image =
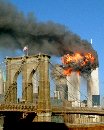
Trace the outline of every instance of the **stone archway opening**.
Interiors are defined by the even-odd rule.
[[[22,99],[22,74],[20,70],[20,68],[17,72],[16,70],[13,80],[13,88],[14,92],[13,90],[15,101],[16,102],[20,102]]]
[[[33,71],[35,72],[32,77],[33,91],[33,104],[34,102],[37,106],[38,101],[38,97],[39,89],[39,73],[37,71]]]
[[[19,103],[22,99],[22,73],[19,73],[18,77],[17,78],[17,99]]]

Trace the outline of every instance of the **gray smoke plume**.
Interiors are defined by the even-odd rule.
[[[52,79],[59,80],[62,78],[67,77],[63,75],[63,69],[61,65],[57,64],[56,64],[51,67],[52,72],[51,70],[51,75]]]
[[[0,48],[3,48],[9,50],[22,50],[25,45],[28,45],[29,49],[29,54],[35,54],[40,52],[49,54],[50,55],[58,56],[62,56],[67,53],[74,52],[79,51],[77,52],[84,53],[89,52],[96,57],[95,64],[95,66],[98,66],[98,62],[97,55],[96,51],[94,50],[89,42],[85,40],[83,40],[77,35],[68,30],[65,26],[49,21],[45,23],[39,22],[37,22],[37,20],[33,14],[34,13],[29,13],[28,16],[26,16],[21,12],[18,11],[15,6],[2,0],[0,0]]]

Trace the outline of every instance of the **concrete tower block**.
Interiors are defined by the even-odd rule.
[[[58,98],[59,99],[63,99],[61,100],[67,99],[68,95],[67,97],[68,93],[67,95],[67,84],[66,77],[61,77],[61,78],[55,81],[56,86],[56,90]]]
[[[87,86],[88,100],[87,104],[90,108],[92,105],[92,95],[99,95],[99,83],[98,72],[98,68],[96,68],[96,69],[92,71],[91,76],[87,81]]]
[[[80,106],[80,77],[78,73],[76,72],[72,72],[70,76],[67,76],[67,80],[68,92],[68,101],[71,101],[72,102],[72,106]]]

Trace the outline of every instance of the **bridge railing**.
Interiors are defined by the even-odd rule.
[[[16,111],[23,112],[21,111],[35,112],[37,107],[36,105],[30,104],[19,104],[9,103],[3,104],[4,103],[0,104],[0,111]]]

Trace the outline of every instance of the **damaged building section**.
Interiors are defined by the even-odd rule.
[[[90,53],[83,54],[77,53],[68,53],[70,54],[66,54],[61,58],[62,62],[62,65],[56,66],[55,65],[56,71],[53,70],[54,73],[53,74],[54,79],[57,79],[57,85],[58,83],[59,82],[62,86],[62,78],[60,77],[64,77],[64,83],[66,84],[67,88],[67,90],[63,92],[68,94],[68,101],[72,102],[72,106],[81,106],[81,100],[80,93],[81,95],[81,90],[80,85],[81,87],[80,78],[83,77],[87,82],[87,95],[85,95],[85,97],[87,101],[86,105],[89,107],[94,106],[99,106],[100,104],[99,86],[98,68],[98,62],[96,62],[96,57],[95,57]],[[59,70],[57,73],[57,68],[59,67],[61,71],[59,74]],[[57,92],[58,94],[60,93],[58,92]],[[63,91],[65,88],[64,86],[64,88]],[[60,92],[61,94],[61,91]]]

